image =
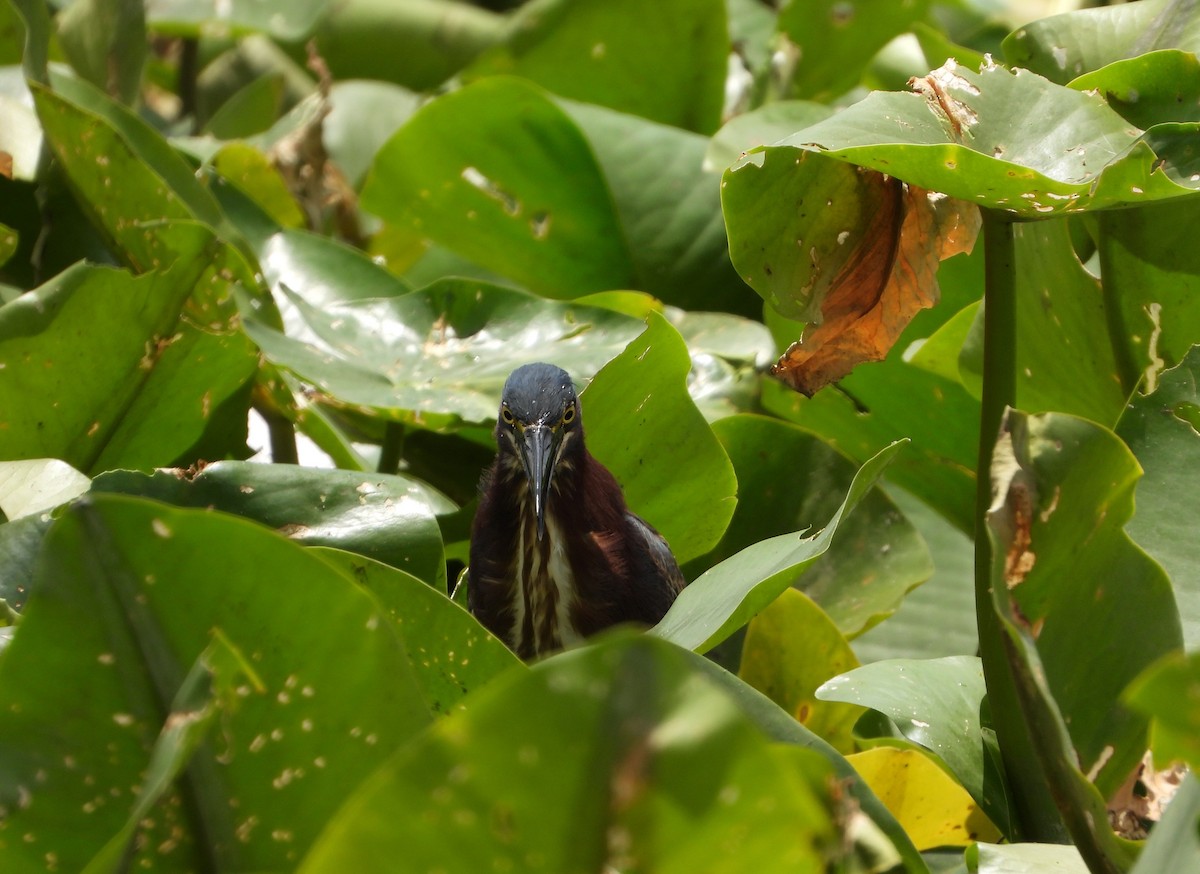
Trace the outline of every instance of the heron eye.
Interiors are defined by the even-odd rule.
[[[510,410],[506,407],[502,407],[501,412],[502,419],[507,424],[511,425],[514,423],[515,419]]]
[[[570,424],[576,417],[576,410],[573,405],[566,408],[562,416],[562,422],[565,424]]]

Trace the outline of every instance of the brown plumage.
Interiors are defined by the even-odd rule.
[[[478,620],[525,659],[546,654],[620,622],[654,625],[663,617],[685,582],[665,540],[653,528],[629,510],[614,476],[586,450],[577,396],[566,372],[549,364],[532,364],[516,369],[506,383],[495,433],[499,453],[481,481],[481,500],[473,523],[468,578],[469,607]]]

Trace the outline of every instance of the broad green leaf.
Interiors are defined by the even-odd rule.
[[[663,0],[649,5],[636,0],[543,0],[525,5],[513,18],[508,39],[482,55],[463,73],[466,78],[509,74],[528,79],[565,97],[610,108],[672,126],[709,134],[717,128],[721,115],[729,45],[724,0]]]
[[[1131,453],[1113,433],[1086,421],[1055,413],[1033,416],[1012,412],[997,447],[992,473],[998,498],[989,512],[989,526],[994,539],[993,590],[999,612],[1020,641],[1012,656],[1014,672],[1035,672],[1051,696],[1044,703],[1068,725],[1074,753],[1072,765],[1092,779],[1106,798],[1120,786],[1146,749],[1147,721],[1118,704],[1121,692],[1151,661],[1181,646],[1180,622],[1170,585],[1164,570],[1131,542],[1123,527],[1133,513],[1133,490],[1141,471]]]
[[[1157,760],[1161,762],[1185,761],[1194,769],[1200,766],[1200,652],[1193,652],[1186,656],[1181,653],[1172,653],[1152,665],[1126,689],[1123,697],[1128,704],[1140,712],[1154,719],[1152,730],[1153,744]]]
[[[826,783],[831,768],[819,755],[796,747],[770,747],[729,698],[692,667],[686,654],[652,637],[624,635],[509,673],[475,697],[470,707],[433,726],[381,769],[333,818],[300,871],[388,871],[400,857],[410,869],[473,872],[499,866],[519,870],[539,868],[564,874],[612,868],[669,872],[766,870],[825,871],[825,852],[838,857]]]
[[[857,369],[836,386],[825,389],[809,399],[771,380],[764,384],[763,401],[769,411],[814,433],[859,464],[896,439],[911,438],[912,446],[891,466],[887,478],[926,501],[963,531],[971,532],[975,494],[974,468],[978,450],[979,404],[957,380],[946,379],[903,361],[902,349],[894,348],[886,361]]]
[[[1194,51],[1160,50],[1117,61],[1071,81],[1070,86],[1079,90],[1096,90],[1105,95],[1109,105],[1132,123],[1143,129],[1162,122],[1185,122],[1200,121],[1200,63]],[[1200,47],[1200,38],[1195,42]]]
[[[749,499],[740,503],[719,545],[688,570],[703,570],[770,536],[814,528],[832,516],[855,475],[856,465],[813,435],[787,423],[760,416],[738,415],[717,422],[713,428],[729,456],[737,473],[738,491]],[[906,593],[929,576],[932,569],[929,553],[912,527],[881,492],[873,490],[841,525],[827,553],[814,563],[796,585],[831,618],[842,635],[854,637],[894,610]]]
[[[203,133],[225,141],[252,137],[267,130],[278,120],[285,110],[286,92],[286,80],[284,75],[277,72],[258,76],[228,97],[204,120]]]
[[[138,96],[147,52],[146,14],[143,0],[79,0],[65,8],[59,16],[57,33],[62,50],[77,73],[95,86],[126,105],[131,105]]]
[[[703,136],[599,107],[562,100],[559,104],[579,127],[591,147],[608,186],[633,267],[635,286],[671,304],[693,310],[723,310],[757,317],[757,302],[733,268],[720,207],[720,175],[705,169],[705,156],[709,140]]]
[[[823,120],[833,114],[832,108],[823,104],[804,100],[782,100],[766,104],[732,118],[718,130],[710,140],[705,154],[704,165],[707,170],[720,171],[734,163],[746,152],[756,147],[770,145],[784,139],[797,131]]]
[[[1068,845],[1029,843],[1000,844],[979,843],[968,849],[966,854],[967,870],[973,874],[1088,874],[1089,870],[1077,849]]]
[[[1142,0],[1142,2],[1090,8],[1039,19],[1016,29],[1003,43],[1004,56],[1012,65],[1028,68],[1061,84],[1115,62],[1157,50],[1174,48],[1195,51],[1200,47],[1200,10],[1188,0]]]
[[[217,715],[232,713],[239,701],[238,688],[264,695],[266,688],[245,657],[218,629],[213,629],[211,642],[192,665],[175,696],[160,734],[154,744],[133,810],[121,829],[92,860],[84,874],[104,874],[120,867],[134,835],[159,802],[168,797],[176,780],[182,775],[189,761],[210,731]]]
[[[1005,639],[1009,669],[1043,769],[1071,837],[1090,866],[1108,871],[1129,867],[1134,851],[1109,830],[1104,800],[1122,784],[1147,747],[1147,719],[1121,706],[1118,697],[1131,680],[1156,658],[1180,646],[1179,617],[1163,570],[1132,543],[1122,529],[1132,512],[1132,491],[1140,470],[1126,447],[1110,432],[1084,420],[1056,414],[1029,416],[1011,410],[999,439],[992,470],[994,502],[987,519],[992,546],[991,589]]]
[[[1136,486],[1136,512],[1126,528],[1130,536],[1159,562],[1171,578],[1182,625],[1184,643],[1189,651],[1200,648],[1200,544],[1194,536],[1191,522],[1200,512],[1200,388],[1200,350],[1192,350],[1178,368],[1163,373],[1153,394],[1135,397],[1118,425],[1118,433],[1133,452],[1145,473]]]
[[[760,691],[788,712],[799,722],[843,754],[853,750],[852,728],[863,711],[861,707],[817,700],[812,693],[826,681],[859,665],[845,638],[827,615],[805,595],[795,590],[787,590],[751,621],[747,628],[738,674],[741,679]]]
[[[330,113],[322,123],[323,140],[331,158],[352,187],[357,188],[365,177],[379,149],[415,112],[419,104],[419,96],[410,90],[384,82],[366,80],[334,81],[329,94]]]
[[[551,360],[580,380],[587,379],[640,332],[639,321],[610,311],[545,300],[518,291],[475,281],[448,279],[404,296],[313,306],[292,293],[287,296],[316,340],[312,343],[286,336],[257,321],[246,321],[246,331],[272,362],[314,385],[338,404],[368,409],[373,414],[436,430],[462,422],[485,422],[495,417],[504,380],[515,366],[537,360]]]
[[[851,483],[844,500],[819,533],[806,537],[792,533],[769,538],[750,546],[707,571],[683,590],[664,618],[651,632],[683,647],[699,652],[707,651],[741,627],[793,584],[814,561],[827,551],[840,523],[866,495],[903,444],[897,441],[872,457],[859,471]]]
[[[848,760],[905,829],[919,850],[928,850],[943,846],[967,846],[974,841],[998,841],[1002,836],[962,787],[928,756],[919,751],[879,747],[848,756]]]
[[[304,226],[305,217],[279,172],[271,164],[264,154],[250,145],[238,142],[222,146],[212,157],[212,165],[223,180],[230,182],[269,216],[271,221],[284,228],[299,228]]]
[[[207,465],[197,472],[167,469],[149,474],[113,470],[96,478],[92,492],[111,492],[144,496],[178,506],[212,508],[258,521],[303,544],[328,546],[353,552],[406,571],[442,592],[446,590],[445,564],[435,514],[453,512],[455,505],[429,486],[404,476],[306,468],[292,465],[225,461]]]
[[[34,585],[35,568],[46,534],[53,521],[49,513],[28,516],[0,525],[0,566],[5,570],[0,576],[0,596],[12,610],[21,611]]]
[[[818,752],[829,761],[837,778],[860,808],[885,835],[898,854],[906,872],[929,874],[929,869],[904,830],[847,761],[834,748],[796,721],[793,717],[764,695],[710,659],[692,653],[689,658],[695,670],[720,688],[736,702],[739,708],[767,737],[776,742],[801,746]]]
[[[629,287],[635,271],[605,181],[585,138],[570,117],[536,86],[517,79],[495,76],[442,96],[423,106],[379,151],[363,188],[362,205],[386,220],[420,234],[549,298],[569,298],[593,291]]]
[[[1186,871],[1200,866],[1200,783],[1193,772],[1185,778],[1160,821],[1156,825],[1130,874],[1156,874],[1167,871]]]
[[[906,738],[927,749],[943,763],[1005,835],[1011,833],[1012,821],[998,751],[992,730],[985,728],[981,714],[986,691],[979,659],[971,655],[928,660],[895,659],[871,663],[828,681],[816,691],[817,699],[852,703],[875,709],[892,719]]]
[[[0,224],[0,266],[3,266],[17,251],[19,240],[19,235],[15,230],[5,225]]]
[[[1177,366],[1200,340],[1200,250],[1192,244],[1185,230],[1200,218],[1200,198],[1100,214],[1098,248],[1106,295],[1113,303],[1111,316],[1116,334],[1124,339],[1128,381],[1141,380],[1141,392],[1153,393],[1164,370]]]
[[[828,119],[798,132],[777,145],[753,151],[725,172],[725,204],[744,202],[740,189],[759,191],[768,183],[788,192],[800,192],[832,171],[833,160],[879,171],[921,188],[1030,218],[1144,203],[1188,195],[1200,189],[1200,178],[1192,167],[1197,124],[1160,125],[1145,133],[1133,127],[1098,97],[1058,85],[1025,70],[1010,71],[989,65],[977,73],[949,64],[921,81],[928,93],[877,92]],[[725,206],[731,240],[740,237],[739,223],[767,223],[744,206]],[[769,212],[777,228],[786,228],[794,213],[786,200]]]
[[[290,869],[347,794],[395,748],[430,720],[406,654],[374,600],[313,554],[258,526],[217,512],[183,510],[125,497],[99,496],[68,510],[49,535],[37,582],[18,634],[0,661],[0,680],[8,704],[0,714],[1,797],[10,815],[0,839],[7,872],[44,871],[48,853],[62,870],[79,871],[122,828],[185,674],[219,631],[245,655],[267,691],[239,690],[239,706],[220,720],[217,733],[192,759],[187,783],[177,785],[152,817],[140,822],[132,868],[163,854],[170,869]]]
[[[147,4],[146,17],[155,30],[176,35],[196,37],[215,31],[227,33],[264,32],[283,41],[299,41],[309,35],[331,5],[328,0],[291,0],[283,4],[264,3],[250,0],[154,0]]]
[[[220,211],[210,192],[199,183],[191,167],[162,137],[137,116],[85,82],[65,76],[54,77],[54,90],[35,84],[31,88],[46,137],[92,216],[134,266],[144,270],[156,266],[153,259],[162,255],[156,230],[164,221],[194,219],[217,229],[221,223]]]
[[[1016,406],[1027,412],[1057,411],[1087,418],[1108,427],[1120,417],[1132,388],[1120,363],[1128,354],[1124,332],[1109,333],[1110,320],[1122,317],[1108,313],[1118,296],[1101,288],[1101,282],[1082,266],[1073,250],[1066,221],[1055,220],[1014,225],[1018,344],[1016,356]],[[982,330],[973,330],[963,345],[958,363],[964,382],[982,385]],[[1120,306],[1129,310],[1134,303],[1122,301]],[[976,327],[981,326],[982,312],[977,313]],[[1140,215],[1146,209],[1129,211]],[[1104,283],[1111,282],[1106,271]]]
[[[257,355],[245,336],[236,330],[228,286],[215,271],[222,265],[202,262],[215,242],[201,227],[177,227],[191,236],[191,255],[166,272],[134,277],[123,271],[80,264],[0,309],[0,409],[9,413],[0,435],[0,456],[9,459],[57,457],[86,473],[119,467],[147,468],[171,464],[201,437],[211,416],[247,382],[257,365]]]
[[[974,655],[978,650],[973,587],[974,561],[974,541],[922,502],[903,489],[889,489],[888,494],[926,543],[934,564],[933,575],[919,587],[907,594],[895,613],[853,640],[853,648],[859,660],[864,663],[893,658],[929,659],[955,655]]]
[[[857,0],[853,4],[830,0],[810,0],[810,2],[792,2],[781,9],[778,21],[779,31],[788,39],[780,53],[786,58],[784,76],[789,96],[801,96],[808,99],[824,100],[842,93],[858,83],[872,57],[887,43],[925,15],[929,0],[899,3],[888,0]]]
[[[359,555],[323,547],[313,547],[312,551],[372,593],[395,625],[431,711],[436,714],[450,713],[459,706],[465,696],[488,683],[504,671],[522,664],[503,642],[493,636],[461,606],[455,604],[440,590],[436,590],[413,575]]]
[[[42,513],[77,497],[87,491],[90,486],[90,479],[66,463],[57,459],[31,459],[23,461],[0,461],[0,510],[9,521]]]
[[[731,463],[689,395],[686,380],[691,364],[683,338],[662,316],[651,313],[646,330],[598,372],[581,396],[590,451],[615,474],[631,507],[664,535],[681,564],[710,549],[720,538],[736,508],[738,483]]]

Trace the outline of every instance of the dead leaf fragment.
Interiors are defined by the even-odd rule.
[[[11,180],[13,177],[13,158],[12,154],[0,149],[0,175]]]
[[[1187,767],[1181,763],[1175,763],[1163,770],[1156,770],[1151,753],[1147,751],[1143,759],[1130,774],[1122,786],[1107,803],[1107,808],[1110,824],[1116,833],[1129,840],[1143,840],[1148,836],[1149,830],[1159,820],[1187,773]]]
[[[771,372],[795,390],[810,396],[826,385],[846,376],[859,363],[882,360],[918,311],[933,306],[940,297],[936,277],[939,261],[972,248],[980,226],[980,213],[975,206],[911,186],[876,173],[874,183],[887,189],[880,201],[886,205],[876,213],[868,233],[832,283],[821,305],[822,322],[810,325],[802,339],[790,347]]]

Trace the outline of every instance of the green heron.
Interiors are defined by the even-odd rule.
[[[480,622],[526,660],[561,648],[612,625],[632,621],[652,626],[661,619],[686,583],[665,540],[654,528],[629,510],[616,479],[585,447],[579,403],[568,373],[555,366],[538,362],[517,368],[505,383],[495,433],[499,453],[481,480],[481,499],[472,527],[468,584],[469,608]]]

